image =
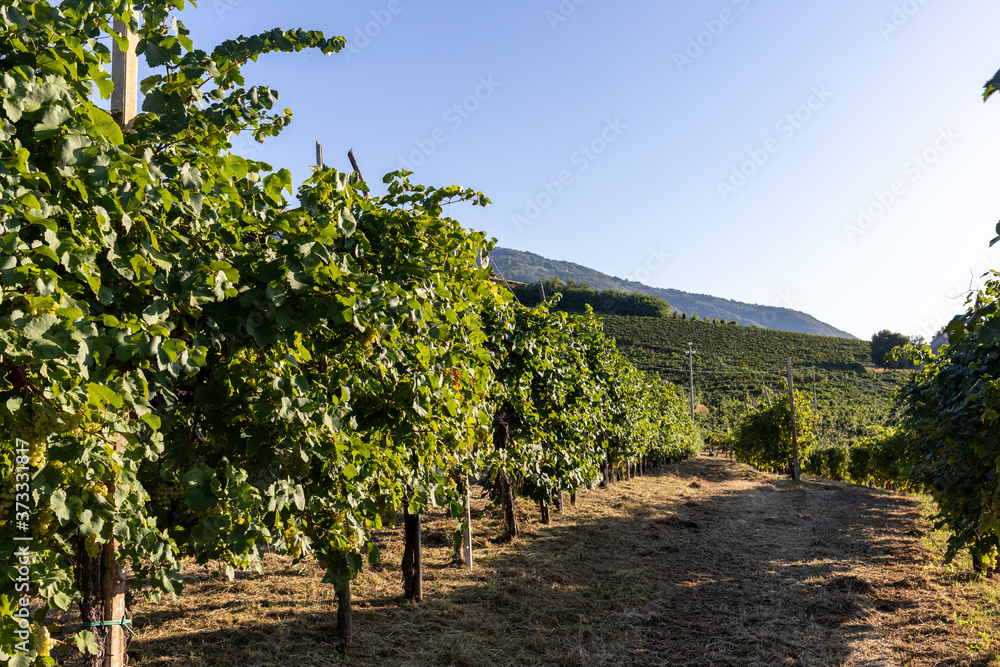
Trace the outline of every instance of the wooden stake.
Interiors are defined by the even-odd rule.
[[[348,153],[348,157],[353,169],[357,173],[360,180],[364,181],[364,179],[352,149]]]
[[[104,600],[104,620],[120,621],[126,617],[125,597],[127,582],[124,570],[117,562],[117,542],[113,539],[103,547],[102,570],[102,589]],[[121,625],[107,626],[106,649],[104,663],[104,667],[125,667],[127,650],[126,629]]]
[[[793,450],[792,455],[792,477],[797,483],[800,479],[799,452],[797,438],[794,393],[792,371],[792,358],[788,357],[787,362],[788,381],[790,408],[791,424],[791,430]]]
[[[764,393],[768,403],[768,408],[772,407],[772,403],[770,393],[768,389],[763,376],[761,376],[762,385],[764,390]]]
[[[352,644],[352,617],[351,584],[349,580],[342,589],[337,592],[338,605],[337,624],[338,632],[341,638],[343,648],[345,653],[349,653],[351,642]]]
[[[323,151],[323,147],[320,142],[316,141],[316,164],[317,168],[322,168],[324,165]]]
[[[114,31],[127,40],[127,47],[123,49],[114,41],[112,52],[112,80],[114,85],[111,103],[112,114],[125,132],[130,131],[138,110],[138,57],[136,51],[138,39],[124,20],[116,19],[114,23]],[[126,618],[125,594],[127,586],[125,572],[117,561],[117,542],[113,539],[104,545],[101,557],[101,595],[103,599],[103,621],[120,621]],[[126,631],[122,624],[104,627],[104,652],[103,667],[125,667],[127,646]],[[120,436],[116,443],[116,449],[123,452],[126,444]],[[108,485],[112,495],[118,486],[116,480],[111,480]],[[133,19],[138,23],[141,17],[136,12]]]
[[[114,24],[114,29],[117,34],[126,36],[128,40],[128,49],[123,51],[118,45],[118,41],[113,41],[112,54],[112,78],[114,86],[111,101],[112,114],[126,132],[130,130],[138,109],[138,57],[136,53],[136,48],[138,40],[136,35],[130,31],[125,21],[115,19]],[[139,14],[134,17],[139,21]]]
[[[814,364],[812,367],[813,403],[813,411],[816,412],[818,411],[816,389],[816,367]]]
[[[471,517],[470,487],[468,474],[466,476],[465,503],[465,527],[463,539],[463,554],[465,566],[471,571],[473,568],[472,543]]]
[[[422,601],[422,568],[421,519],[419,514],[410,514],[408,507],[408,502],[404,501],[404,551],[402,565],[404,584],[404,596],[408,599],[418,602]]]

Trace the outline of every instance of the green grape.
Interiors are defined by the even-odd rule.
[[[56,642],[51,637],[47,627],[40,625],[32,624],[31,629],[30,638],[32,646],[37,653],[39,657],[48,657],[53,647],[54,649]]]
[[[85,539],[85,550],[90,558],[95,558],[101,553],[101,545],[98,541],[99,537],[97,533],[90,533]]]
[[[107,496],[108,492],[107,487],[102,483],[95,480],[91,480],[82,488],[82,496],[86,499],[97,496],[103,498]]]
[[[42,540],[46,539],[54,534],[58,526],[54,513],[48,507],[35,515],[31,525],[33,537],[37,540]]]

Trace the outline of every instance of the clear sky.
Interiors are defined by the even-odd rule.
[[[261,146],[243,137],[234,141],[237,152],[292,170],[298,183],[307,177],[317,140],[323,143],[327,165],[349,170],[346,154],[353,147],[367,180],[380,184],[382,174],[406,166],[422,184],[471,186],[493,199],[487,210],[454,206],[450,215],[497,238],[500,245],[577,263],[646,284],[801,310],[864,339],[884,328],[928,337],[962,307],[969,282],[1000,262],[1000,250],[988,246],[1000,213],[1000,99],[981,102],[982,85],[1000,66],[995,34],[1000,5],[984,0],[957,3],[940,0],[842,0],[835,2],[720,0],[696,2],[553,0],[496,2],[388,0],[204,0],[181,15],[199,48],[209,49],[223,39],[280,27],[317,29],[347,38],[348,50],[329,58],[318,53],[266,56],[245,70],[251,82],[273,86],[296,116],[284,135]]]

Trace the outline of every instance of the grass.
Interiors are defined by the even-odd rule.
[[[809,478],[799,485],[721,458],[703,457],[583,495],[545,527],[523,513],[523,537],[513,544],[499,542],[501,523],[480,498],[474,501],[474,571],[455,566],[450,538],[455,525],[441,515],[427,515],[424,526],[424,602],[404,602],[400,576],[402,529],[379,532],[383,561],[365,570],[354,585],[354,644],[349,655],[338,650],[335,597],[316,564],[269,556],[265,575],[242,573],[233,581],[216,581],[203,567],[185,567],[189,587],[181,600],[138,606],[131,665],[148,666],[381,665],[701,665],[996,666],[998,642],[996,582],[962,575],[962,562],[945,565],[920,498]]]

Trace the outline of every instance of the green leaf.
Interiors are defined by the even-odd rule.
[[[56,517],[65,523],[70,521],[71,517],[70,511],[66,504],[67,500],[67,492],[63,489],[56,489],[49,498],[49,505]]]
[[[121,408],[123,404],[123,398],[113,390],[105,386],[94,383],[87,383],[87,389],[88,399],[89,403],[100,409],[104,409],[107,404],[111,404],[115,408]]]
[[[80,514],[77,520],[81,534],[86,535],[94,533],[99,534],[102,530],[105,522],[103,518],[95,514],[89,509],[84,509]]]
[[[83,630],[73,635],[73,640],[78,651],[85,655],[98,655],[98,646],[96,636],[90,630]]]
[[[152,430],[156,431],[161,428],[161,418],[151,413],[143,414],[141,418]]]
[[[59,105],[52,105],[47,108],[40,122],[35,125],[34,130],[34,134],[37,139],[42,140],[48,139],[60,133],[63,124],[71,118],[70,112],[65,108]]]
[[[84,151],[93,145],[92,141],[86,136],[77,134],[67,134],[59,144],[58,155],[61,164],[72,167],[78,165],[87,158]]]
[[[124,137],[121,128],[111,115],[96,106],[90,106],[88,109],[88,121],[83,124],[90,136],[95,136],[115,145],[120,145],[124,143]]]

